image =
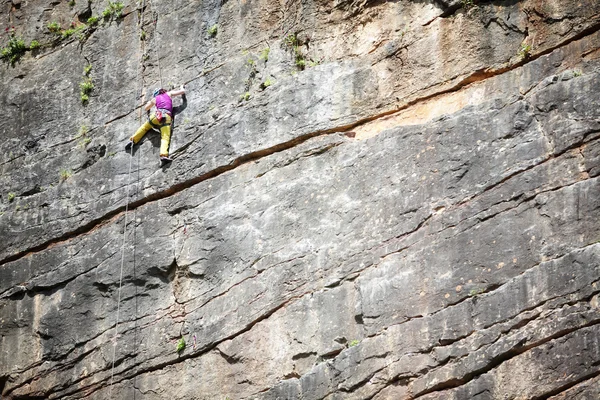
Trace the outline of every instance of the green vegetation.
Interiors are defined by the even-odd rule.
[[[248,101],[250,98],[251,97],[250,92],[246,92],[240,96],[240,101]]]
[[[358,340],[353,340],[349,342],[348,347],[353,347],[359,344],[361,342]]]
[[[261,83],[260,87],[261,89],[265,89],[273,84],[269,76],[265,81]]]
[[[469,295],[471,297],[475,296],[484,292],[484,289],[479,289],[475,288],[470,290]]]
[[[48,30],[52,33],[54,33],[58,34],[61,30],[61,25],[57,22],[50,22],[47,26]]]
[[[466,9],[467,10],[475,6],[474,1],[475,0],[462,0],[462,7]]]
[[[177,351],[177,353],[181,353],[185,348],[186,347],[186,343],[183,337],[183,335],[179,341],[178,341],[176,349]]]
[[[525,59],[529,57],[532,49],[530,45],[525,43],[522,43],[520,48],[518,54],[522,59]]]
[[[573,75],[574,77],[578,77],[582,75],[582,71],[578,69],[574,69],[576,70],[573,70]]]
[[[108,0],[108,6],[103,10],[102,15],[103,19],[108,20],[113,18],[118,19],[122,17],[122,11],[124,7],[124,3],[117,1],[114,2],[110,0]]]
[[[270,48],[267,47],[260,52],[260,56],[259,56],[261,60],[268,61],[269,58]]]
[[[40,43],[36,40],[33,40],[30,42],[29,49],[31,50],[35,50],[41,47]]]
[[[89,95],[94,87],[93,81],[90,75],[92,69],[92,65],[88,64],[84,69],[84,77],[83,81],[79,84],[80,88],[80,97],[83,105],[86,105],[89,100]]]
[[[85,138],[83,138],[79,143],[79,147],[82,147],[80,148],[85,149],[90,142],[91,142],[91,138],[87,137]]]
[[[70,177],[72,176],[72,172],[69,170],[64,169],[60,171],[60,181],[64,181]]]
[[[87,23],[90,26],[96,25],[98,22],[98,17],[94,16],[92,16],[88,18]]]
[[[218,31],[218,26],[219,25],[215,24],[213,25],[207,29],[207,33],[209,36],[210,37],[214,37],[217,35]]]
[[[284,45],[287,49],[292,51],[296,67],[300,70],[304,70],[306,66],[306,58],[302,51],[303,44],[298,38],[297,34],[293,33],[288,35],[284,40]]]
[[[76,3],[75,0],[69,0],[68,4],[69,4],[70,7],[74,7]]]
[[[12,192],[9,192],[8,195],[8,201],[11,202],[13,201],[16,196],[16,194]]]
[[[146,32],[143,30],[142,29],[140,36],[140,40],[143,41],[146,39]]]
[[[84,125],[82,125],[79,130],[78,135],[77,134],[76,138],[86,137],[89,132],[89,130],[88,126]]]
[[[88,137],[89,129],[86,125],[82,125],[79,130],[78,134],[75,137],[75,139],[80,139],[78,143],[78,146],[82,148],[86,148],[89,143],[91,142],[91,138]]]
[[[91,79],[89,79],[79,84],[81,85],[80,86],[81,90],[80,94],[80,97],[82,104],[86,105],[89,101],[89,94],[93,88],[94,87],[92,82]]]
[[[14,67],[15,64],[19,61],[22,56],[28,49],[23,39],[15,35],[14,31],[11,31],[9,41],[6,47],[3,47],[0,51],[0,58],[6,62],[10,63],[10,65]]]

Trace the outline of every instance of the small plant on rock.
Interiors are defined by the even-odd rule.
[[[31,50],[35,50],[40,48],[41,47],[40,43],[36,40],[32,40],[30,43],[29,48]]]
[[[185,349],[186,345],[186,343],[183,337],[183,335],[179,341],[178,341],[176,349],[177,353],[179,354]]]
[[[124,7],[124,3],[117,1],[114,2],[110,0],[108,2],[108,6],[106,7],[102,13],[102,17],[106,20],[108,20],[112,18],[118,19],[122,17],[122,11]]]
[[[470,290],[469,295],[471,297],[478,295],[484,292],[484,289],[479,289],[475,288]]]
[[[462,6],[464,9],[468,10],[475,6],[474,1],[472,0],[461,0]]]
[[[300,70],[304,70],[306,66],[306,58],[302,51],[301,47],[303,44],[298,38],[297,34],[293,33],[288,35],[284,40],[284,47],[293,52],[296,67]]]
[[[61,30],[61,27],[59,23],[57,22],[50,22],[47,26],[48,30],[52,33],[59,34]]]
[[[80,90],[81,100],[83,104],[87,104],[89,100],[89,95],[93,89],[94,87],[93,82],[91,78],[87,77],[80,84]]]
[[[529,58],[531,50],[532,50],[531,45],[524,43],[522,43],[519,50],[518,54],[520,58],[525,59]]]
[[[89,100],[89,95],[92,91],[94,87],[93,81],[90,75],[93,65],[89,64],[84,67],[84,77],[83,81],[79,84],[80,88],[80,96],[82,104],[86,105]]]
[[[268,61],[269,58],[270,48],[267,47],[260,52],[260,56],[259,56],[261,60]]]
[[[265,81],[261,83],[260,88],[264,90],[265,89],[273,84],[269,76]]]
[[[70,170],[68,170],[64,169],[60,171],[60,181],[64,181],[70,177],[72,176],[72,174]]]
[[[352,347],[356,346],[361,342],[358,340],[353,340],[348,343],[348,347]]]
[[[89,26],[93,26],[97,24],[98,22],[98,17],[94,16],[92,16],[88,18],[87,23]]]
[[[251,96],[249,92],[246,92],[240,96],[240,101],[247,101],[249,100]]]
[[[219,25],[215,24],[213,25],[207,29],[207,33],[209,36],[210,37],[214,37],[217,35],[218,31],[218,26]]]
[[[8,44],[0,50],[0,58],[9,63],[13,66],[19,61],[22,56],[28,49],[23,39],[19,37],[17,37],[14,30],[10,32],[10,36]]]
[[[8,195],[8,201],[11,202],[13,201],[16,196],[16,194],[12,192],[9,192]]]
[[[86,125],[82,125],[79,130],[78,134],[75,137],[75,139],[80,139],[78,143],[79,147],[84,148],[91,142],[91,138],[88,137],[89,129]]]

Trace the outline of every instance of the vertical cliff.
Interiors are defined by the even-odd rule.
[[[600,9],[599,1],[517,0],[274,0],[73,1],[9,0],[1,3],[0,133],[0,397],[8,399],[425,399],[597,399],[600,395]],[[160,135],[150,132],[130,155],[123,150],[127,139],[146,118],[141,109],[155,87],[173,88],[186,83],[187,107],[176,119],[171,144],[172,163],[161,167],[158,160]]]

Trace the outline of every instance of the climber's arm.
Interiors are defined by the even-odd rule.
[[[148,101],[144,107],[145,111],[149,111],[155,104],[155,100],[154,98],[149,101]]]
[[[172,97],[178,96],[182,95],[186,93],[184,86],[182,85],[180,89],[178,90],[173,90],[168,92],[169,96]]]

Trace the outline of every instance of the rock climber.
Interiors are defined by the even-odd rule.
[[[174,115],[174,111],[172,98],[178,96],[183,96],[185,105],[181,106],[179,112],[184,108],[187,102],[185,96],[185,87],[181,86],[179,90],[166,91],[164,88],[156,89],[153,93],[153,97],[144,107],[148,114],[148,121],[145,122],[128,141],[125,147],[125,151],[130,151],[135,143],[136,145],[148,131],[153,128],[160,129],[161,137],[160,156],[161,166],[172,161],[169,157],[169,147],[171,132],[171,125]],[[156,108],[154,113],[150,114],[150,110],[154,105]]]

